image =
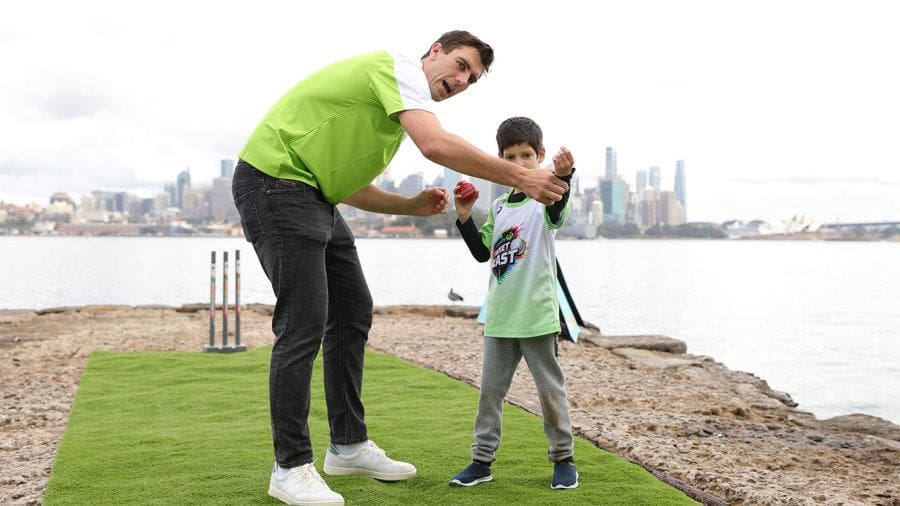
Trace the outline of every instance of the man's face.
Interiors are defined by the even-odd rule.
[[[527,169],[533,169],[537,168],[544,158],[545,149],[542,146],[537,153],[528,143],[520,143],[508,147],[503,150],[502,155],[503,159],[521,166]]]
[[[459,47],[446,54],[443,51],[441,44],[435,42],[423,64],[423,69],[427,78],[433,100],[441,101],[460,93],[476,82],[482,74],[484,69],[479,53],[475,48],[468,46]]]

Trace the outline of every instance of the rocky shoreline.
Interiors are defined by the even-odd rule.
[[[561,342],[560,355],[566,375],[573,421],[579,435],[647,469],[705,504],[900,504],[900,426],[867,415],[850,415],[821,420],[797,408],[789,395],[770,389],[765,381],[749,373],[729,370],[711,358],[687,354],[683,342],[659,336],[607,336],[588,330],[579,343]],[[207,338],[208,315],[203,304],[175,308],[160,306],[91,306],[47,309],[39,311],[0,310],[0,504],[39,504],[85,363],[91,351],[200,351]],[[369,339],[370,347],[478,386],[481,372],[481,326],[474,321],[474,308],[442,306],[379,307]],[[268,306],[250,304],[241,313],[241,341],[251,348],[272,343]],[[531,377],[522,363],[514,379],[508,400],[530,411],[541,413]]]

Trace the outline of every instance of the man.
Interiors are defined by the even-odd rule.
[[[458,136],[445,131],[431,111],[432,104],[463,92],[488,70],[493,60],[493,48],[466,31],[453,31],[443,34],[419,60],[382,51],[337,62],[306,78],[280,99],[255,130],[241,152],[233,180],[233,194],[246,238],[253,246],[277,297],[272,322],[276,338],[270,362],[270,410],[276,463],[270,479],[269,494],[289,504],[343,504],[343,498],[326,485],[315,469],[307,424],[312,366],[320,345],[323,351],[325,391],[331,439],[323,469],[330,475],[364,474],[385,481],[408,479],[417,473],[413,465],[390,459],[368,438],[360,396],[365,345],[372,318],[373,305],[350,231],[334,204],[342,202],[370,212],[424,216],[445,212],[450,198],[444,188],[429,188],[410,198],[386,192],[371,184],[389,163],[407,133],[425,157],[463,173],[522,189],[527,194],[545,205],[561,199],[568,185],[548,171],[531,171],[483,152]]]

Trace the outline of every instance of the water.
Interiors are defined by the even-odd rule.
[[[752,372],[768,381],[771,387],[790,393],[802,408],[823,418],[857,411],[900,422],[900,304],[897,296],[900,283],[900,243],[725,241],[602,240],[557,242],[558,254],[581,314],[608,334],[661,334],[685,340],[691,353],[708,355],[734,369]],[[273,295],[250,245],[240,238],[126,238],[0,237],[0,308],[40,308],[94,304],[178,304],[208,301],[209,251],[229,250],[233,269],[233,250],[242,251],[242,302],[274,303]],[[487,293],[487,265],[474,263],[461,240],[360,239],[356,243],[377,305],[408,304],[448,304],[446,295],[451,287],[465,297],[464,304],[479,305]],[[221,283],[221,253],[218,278]]]

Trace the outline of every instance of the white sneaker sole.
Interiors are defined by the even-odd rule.
[[[493,481],[492,475],[490,475],[485,477],[479,478],[467,483],[464,483],[458,480],[454,479],[450,481],[450,486],[456,486],[469,487],[477,485],[481,483],[489,482]]]
[[[554,489],[558,490],[563,489],[573,489],[578,487],[579,483],[578,478],[580,477],[579,476],[576,470],[576,480],[574,484],[569,486],[565,485],[552,485],[551,483],[551,488]]]
[[[331,466],[326,463],[323,467],[324,472],[329,475],[334,476],[363,475],[368,476],[381,481],[402,481],[416,476],[416,471],[401,473],[390,473],[374,471],[363,468],[348,468]]]
[[[281,501],[287,504],[299,506],[344,506],[344,502],[343,499],[339,500],[324,499],[318,500],[300,501],[296,501],[279,489],[270,486],[267,493],[272,497]]]

